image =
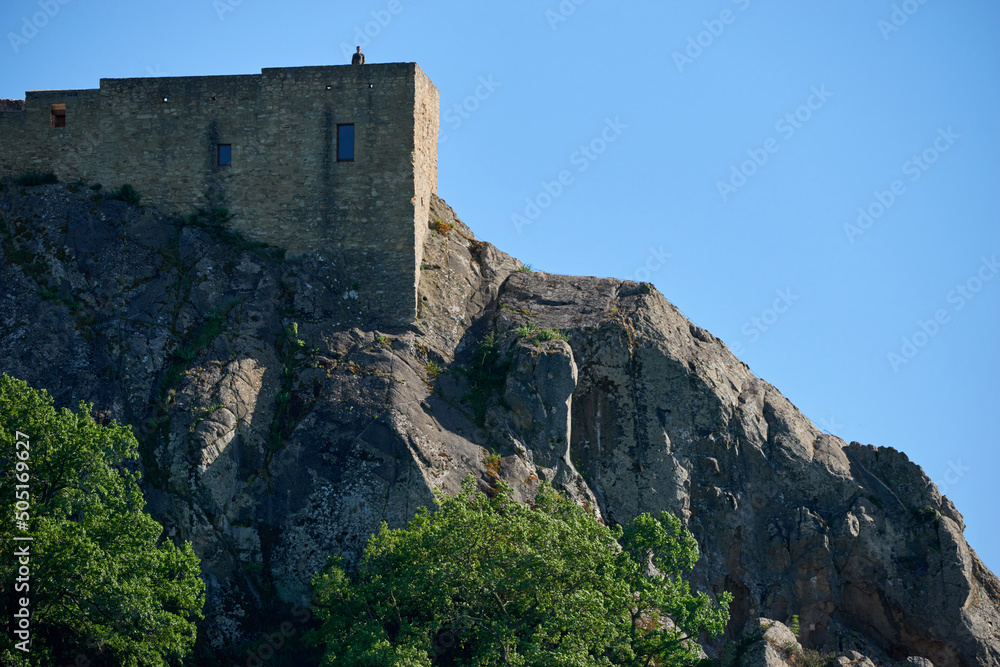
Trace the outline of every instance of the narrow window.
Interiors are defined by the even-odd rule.
[[[217,146],[218,152],[218,166],[231,166],[231,145],[227,144],[220,144]]]
[[[354,161],[354,130],[355,128],[353,124],[337,125],[337,161]]]
[[[66,127],[66,104],[62,103],[63,104],[51,104],[50,109],[50,125],[54,128]]]

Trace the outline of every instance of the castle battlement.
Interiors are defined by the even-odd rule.
[[[413,320],[416,310],[416,289],[430,199],[437,189],[438,90],[414,62],[369,65],[268,68],[255,75],[101,79],[99,89],[28,91],[24,100],[5,100],[0,107],[0,175],[11,176],[27,170],[52,171],[62,180],[86,179],[113,188],[129,182],[141,193],[144,201],[171,213],[185,214],[197,207],[226,206],[233,217],[232,226],[249,238],[281,246],[294,255],[316,251],[335,264],[340,275],[356,276],[360,303],[373,323],[402,324]]]

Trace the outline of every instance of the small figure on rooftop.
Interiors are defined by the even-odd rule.
[[[357,45],[357,50],[354,55],[353,53],[351,65],[365,65],[365,56],[361,52],[361,47]]]

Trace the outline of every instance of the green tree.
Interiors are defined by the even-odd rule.
[[[532,506],[513,501],[509,487],[500,482],[494,498],[477,491],[470,475],[456,498],[439,495],[437,512],[421,508],[406,529],[392,530],[385,524],[371,537],[357,566],[349,571],[336,559],[314,579],[316,609],[323,626],[312,634],[312,642],[326,645],[325,665],[423,667],[434,665],[519,665],[542,667],[597,665],[696,665],[701,650],[694,640],[700,632],[720,634],[727,620],[731,594],[724,593],[715,605],[705,593],[692,594],[682,574],[692,569],[698,557],[697,543],[676,517],[664,511],[658,519],[644,513],[625,528],[605,526],[544,483]]]
[[[99,424],[90,416],[92,406],[81,402],[76,413],[66,408],[57,411],[48,393],[34,390],[24,382],[4,374],[0,376],[0,549],[2,553],[5,624],[13,618],[22,596],[30,599],[30,653],[18,649],[10,627],[0,638],[0,664],[33,666],[74,664],[143,666],[178,665],[192,649],[196,634],[194,619],[203,617],[204,584],[199,575],[199,562],[188,542],[179,548],[168,539],[161,539],[163,527],[143,511],[144,499],[138,484],[139,474],[128,469],[127,460],[137,458],[137,443],[128,426]],[[15,548],[30,545],[28,590],[14,590]],[[15,522],[15,494],[16,485],[24,483],[27,472],[28,531],[21,530]],[[14,536],[32,536],[33,542],[13,541]],[[14,445],[20,439],[28,447]],[[75,662],[82,655],[86,662]]]

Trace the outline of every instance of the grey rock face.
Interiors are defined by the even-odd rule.
[[[894,660],[917,654],[939,664],[997,664],[998,659],[996,578],[985,570],[961,536],[961,516],[920,469],[898,451],[842,441],[819,431],[770,385],[756,378],[716,339],[695,327],[649,286],[617,281],[518,273],[511,277],[501,294],[500,328],[517,326],[529,317],[537,325],[566,331],[580,372],[573,402],[571,456],[611,521],[623,522],[642,512],[671,511],[684,518],[705,553],[695,574],[698,585],[713,592],[732,591],[736,597],[732,610],[734,628],[757,614],[780,619],[798,615],[805,647],[835,646],[854,630],[867,635]]]
[[[148,505],[174,538],[191,540],[201,560],[210,595],[199,651],[220,657],[272,628],[308,596],[310,578],[335,554],[353,563],[380,522],[403,527],[419,506],[432,504],[435,488],[453,494],[469,472],[487,492],[502,478],[524,501],[547,479],[607,523],[627,522],[641,512],[674,511],[693,532],[703,552],[692,581],[701,591],[734,593],[729,638],[739,639],[747,623],[770,623],[753,664],[788,665],[784,644],[835,653],[837,664],[1000,665],[1000,583],[964,541],[962,516],[905,454],[824,435],[770,384],[753,376],[721,341],[691,323],[649,284],[519,271],[520,263],[476,238],[441,200],[433,200],[418,295],[419,318],[413,327],[374,331],[343,307],[343,275],[317,255],[284,262],[278,252],[245,244],[210,228],[172,226],[165,218],[57,185],[26,189],[8,184],[0,195],[4,231],[0,252],[0,369],[51,391],[61,405],[88,399],[102,417],[132,424],[140,438]],[[495,355],[484,369],[481,342],[489,333]],[[784,627],[798,616],[798,638]]]
[[[794,656],[802,653],[802,649],[798,642],[796,637],[788,627],[779,622],[766,619],[753,619],[746,624],[744,631],[744,636],[751,635],[759,638],[752,644],[739,661],[740,667],[794,667]]]

